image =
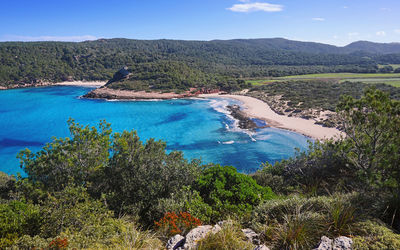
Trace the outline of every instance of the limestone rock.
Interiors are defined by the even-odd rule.
[[[215,225],[214,226],[211,231],[214,235],[215,234],[222,230],[221,226],[217,224]]]
[[[340,236],[340,237],[334,239],[333,246],[333,250],[350,250],[352,249],[352,245],[353,243],[352,239],[344,236]]]
[[[206,237],[208,233],[212,231],[213,227],[214,226],[209,225],[205,225],[203,226],[199,226],[191,230],[186,236],[186,240],[184,245],[184,249],[195,249],[199,240],[201,240]]]
[[[249,228],[245,228],[247,229],[242,229],[242,231],[245,235],[247,239],[247,240],[256,245],[260,245],[261,243],[259,237],[259,235],[251,229]]]
[[[349,238],[344,236],[341,236],[332,240],[325,236],[322,236],[320,241],[318,247],[313,250],[351,250],[352,248],[352,243],[353,245],[352,239]]]
[[[318,247],[313,250],[332,250],[332,242],[334,241],[325,236],[322,236],[320,241]]]
[[[185,237],[179,234],[177,234],[168,240],[166,247],[169,250],[175,250],[180,248],[183,247],[183,246],[185,242]]]
[[[271,250],[269,248],[264,245],[259,245],[255,247],[254,250]]]

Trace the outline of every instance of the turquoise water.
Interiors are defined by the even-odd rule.
[[[230,117],[225,108],[226,105],[239,102],[233,100],[220,98],[210,99],[194,99],[155,101],[111,101],[82,99],[78,98],[91,89],[86,87],[62,86],[34,88],[0,91],[0,170],[9,174],[15,174],[22,171],[19,167],[19,162],[16,158],[17,153],[24,148],[28,148],[34,151],[38,150],[54,136],[59,137],[69,136],[68,127],[66,121],[71,117],[81,124],[86,125],[97,125],[99,121],[104,119],[112,125],[113,131],[118,132],[135,129],[143,141],[152,137],[167,141],[167,150],[182,150],[187,159],[200,158],[206,163],[212,162],[224,165],[232,165],[242,172],[254,172],[262,163],[267,161],[272,163],[295,155],[295,148],[305,149],[309,138],[293,132],[271,128],[259,129],[251,134],[236,127],[237,122]]]

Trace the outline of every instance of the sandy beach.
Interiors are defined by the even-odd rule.
[[[55,83],[55,85],[59,85],[74,86],[93,86],[100,87],[105,85],[106,83],[106,81],[67,81],[63,82]]]
[[[199,96],[204,98],[213,97],[230,98],[238,100],[243,103],[243,110],[248,116],[266,121],[270,126],[278,128],[285,129],[297,132],[315,139],[319,139],[320,140],[333,138],[338,136],[342,133],[335,128],[330,128],[321,126],[315,123],[315,121],[296,117],[289,117],[277,114],[270,108],[268,104],[262,101],[252,97],[237,95],[228,95],[208,94],[204,94]]]
[[[132,100],[157,99],[164,99],[183,98],[193,96],[189,93],[178,94],[170,92],[166,93],[156,92],[136,91],[128,90],[113,89],[105,87],[101,88],[98,88],[90,92],[83,97],[87,98],[108,99]]]

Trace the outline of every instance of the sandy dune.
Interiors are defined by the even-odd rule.
[[[260,119],[264,120],[272,127],[280,128],[289,130],[294,131],[313,138],[322,140],[323,139],[328,139],[333,138],[340,135],[342,133],[335,128],[329,128],[325,127],[315,124],[315,121],[296,117],[289,117],[275,113],[269,106],[268,104],[262,101],[252,97],[237,95],[228,95],[208,94],[204,94],[199,97],[219,97],[232,98],[241,101],[243,104],[244,109],[243,111],[251,117]]]

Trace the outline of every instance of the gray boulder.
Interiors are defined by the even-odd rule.
[[[259,237],[259,235],[251,229],[249,228],[245,228],[247,229],[242,229],[242,231],[245,235],[248,241],[256,245],[260,245],[261,243]]]
[[[343,236],[341,236],[339,237],[334,239],[333,246],[333,250],[351,250],[353,242],[351,238]]]
[[[332,246],[333,240],[325,236],[322,236],[320,241],[318,247],[313,250],[332,250]]]
[[[254,250],[271,250],[269,248],[264,245],[259,245],[255,247]]]
[[[168,240],[166,247],[169,250],[174,250],[179,249],[184,246],[185,241],[185,237],[179,234],[177,234]]]
[[[320,241],[318,247],[313,250],[351,250],[352,248],[352,243],[353,245],[352,239],[349,238],[344,236],[341,236],[333,240],[325,236],[322,236]]]
[[[213,228],[213,226],[209,225],[205,225],[203,226],[199,226],[191,230],[186,236],[186,240],[184,245],[184,249],[196,249],[197,245],[197,242],[203,239],[207,236],[207,234],[211,232]]]

